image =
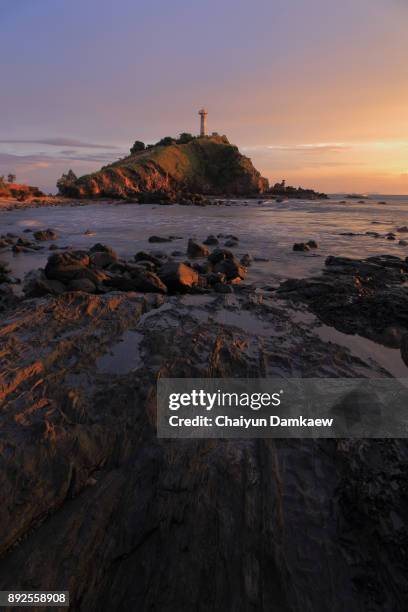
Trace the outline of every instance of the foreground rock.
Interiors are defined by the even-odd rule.
[[[199,274],[193,269],[182,263],[170,262],[163,265],[160,269],[160,278],[170,290],[178,292],[187,292],[199,284]]]
[[[293,251],[307,252],[311,249],[317,249],[318,245],[316,241],[314,240],[310,240],[304,243],[295,243],[293,246]]]
[[[58,238],[58,234],[53,230],[49,228],[45,230],[41,230],[34,232],[34,238],[39,241],[42,241],[55,240]]]
[[[237,284],[246,277],[246,268],[228,249],[217,249],[211,254],[206,246],[190,239],[188,246],[189,257],[207,257],[206,261],[194,264],[177,262],[163,253],[154,254],[141,251],[134,256],[134,261],[121,260],[111,247],[97,243],[88,251],[65,251],[52,254],[48,259],[45,269],[32,272],[25,277],[24,292],[27,297],[39,297],[47,294],[56,295],[71,291],[84,291],[88,293],[105,293],[113,290],[124,291],[155,292],[163,294],[168,292],[175,293],[213,291],[222,292],[220,284]],[[242,261],[250,263],[248,253]]]
[[[259,610],[331,612],[406,611],[408,586],[406,504],[407,443],[400,440],[158,440],[155,427],[157,377],[200,377],[352,376],[383,375],[380,369],[368,367],[339,346],[325,343],[291,321],[284,309],[241,299],[238,311],[266,326],[261,336],[217,321],[219,315],[226,321],[238,306],[225,307],[223,295],[200,310],[185,304],[182,298],[161,298],[119,294],[100,296],[70,293],[56,298],[27,302],[2,322],[0,331],[1,401],[0,487],[6,503],[0,505],[0,589],[70,589],[71,608],[80,612],[123,610],[197,611],[218,610]]]
[[[193,258],[198,257],[207,257],[210,253],[209,249],[205,245],[198,242],[192,239],[189,239],[187,248],[187,252],[188,256]]]
[[[307,303],[310,309],[324,322],[343,332],[350,334],[357,334],[395,348],[400,346],[402,337],[408,330],[408,294],[406,286],[408,279],[408,262],[392,255],[382,255],[361,260],[330,256],[326,259],[324,273],[317,277],[298,280],[288,280],[281,285],[276,295],[294,301]]]

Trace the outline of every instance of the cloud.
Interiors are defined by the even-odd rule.
[[[74,150],[65,150],[53,155],[49,155],[45,153],[37,153],[22,155],[13,154],[0,152],[0,165],[9,164],[15,164],[19,165],[24,164],[34,164],[46,162],[50,163],[60,161],[74,161],[97,162],[115,162],[111,154],[91,154],[79,154]]]
[[[0,144],[32,144],[65,147],[87,148],[98,149],[118,149],[117,146],[109,144],[101,144],[84,142],[79,140],[61,137],[57,137],[53,138],[25,139],[4,139],[0,140]]]
[[[348,150],[352,147],[345,143],[312,143],[310,144],[282,145],[268,145],[267,149],[284,151],[303,152],[320,152],[324,153],[329,152],[338,152]]]
[[[299,153],[302,154],[312,153],[316,154],[337,153],[345,152],[350,150],[354,147],[352,144],[341,142],[335,142],[331,143],[312,143],[292,144],[288,145],[284,144],[259,145],[242,147],[243,151],[258,153],[265,152]]]

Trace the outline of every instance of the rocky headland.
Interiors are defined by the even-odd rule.
[[[231,144],[225,136],[214,135],[202,137],[190,137],[187,142],[166,138],[153,146],[133,147],[129,156],[106,166],[97,172],[77,178],[69,173],[60,179],[58,186],[61,194],[76,198],[131,198],[137,201],[175,201],[191,199],[191,194],[212,195],[249,195],[265,192],[268,188],[268,182],[253,166],[251,160],[240,153],[237,147]]]

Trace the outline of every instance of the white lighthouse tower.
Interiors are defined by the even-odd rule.
[[[200,116],[200,137],[206,136],[206,131],[207,111],[203,108],[201,109],[200,109],[198,113]]]

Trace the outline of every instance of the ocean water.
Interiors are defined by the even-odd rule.
[[[192,237],[202,240],[209,234],[233,234],[239,238],[238,246],[232,250],[239,256],[247,253],[269,261],[254,263],[249,270],[248,281],[260,284],[275,284],[283,279],[301,277],[319,273],[328,254],[352,257],[363,257],[379,254],[389,254],[408,257],[408,247],[398,245],[399,239],[408,239],[408,233],[398,233],[397,228],[408,225],[408,196],[377,196],[362,203],[352,199],[341,204],[342,196],[326,201],[289,201],[280,203],[264,200],[235,201],[221,206],[196,207],[97,203],[86,206],[72,206],[6,211],[0,211],[0,234],[11,233],[20,234],[27,228],[35,230],[49,227],[58,231],[59,239],[54,242],[60,246],[71,246],[78,249],[87,249],[97,242],[112,246],[121,257],[131,258],[139,250],[157,250],[168,253],[178,250],[185,253],[188,239]],[[27,271],[44,265],[49,254],[49,242],[44,242],[45,249],[35,254],[0,252],[0,260],[8,262],[15,275],[22,278]],[[315,239],[320,247],[307,253],[292,252],[293,243]],[[150,244],[147,239],[152,235],[179,237],[170,243]],[[395,232],[398,240],[388,241],[385,236],[389,232]],[[380,238],[364,235],[368,230],[380,233]],[[359,236],[342,236],[346,231],[363,234]],[[220,246],[226,239],[220,238]],[[388,204],[378,204],[384,200]],[[31,238],[28,232],[24,237]]]
[[[0,235],[9,232],[30,238],[30,233],[23,233],[24,229],[37,229],[54,228],[60,237],[54,242],[60,246],[71,246],[77,249],[87,249],[97,242],[112,246],[121,257],[130,258],[139,250],[160,251],[168,253],[181,252],[177,259],[184,260],[189,237],[203,240],[210,234],[236,235],[239,239],[238,246],[232,249],[238,257],[246,253],[268,261],[254,261],[248,272],[247,281],[261,287],[277,286],[280,281],[289,278],[300,278],[320,273],[328,255],[363,258],[371,255],[386,254],[408,257],[408,246],[398,245],[399,239],[408,240],[408,232],[397,232],[398,228],[408,225],[408,196],[377,196],[361,203],[357,200],[346,200],[340,195],[327,201],[289,201],[280,203],[266,200],[230,201],[221,206],[196,207],[97,203],[85,206],[72,206],[6,211],[0,211]],[[299,323],[309,328],[314,322],[315,333],[324,341],[342,345],[367,363],[372,358],[394,376],[408,379],[408,368],[402,360],[399,349],[392,349],[358,336],[349,336],[320,324],[311,313],[295,313],[293,317],[300,316]],[[0,261],[7,261],[14,275],[22,279],[29,270],[44,266],[49,255],[49,242],[44,242],[42,252],[14,254],[7,250],[0,253]],[[243,312],[233,313],[229,310],[221,321],[225,324],[241,326],[249,332],[269,333],[268,329],[259,329],[259,322],[251,319],[250,314]],[[306,253],[292,251],[293,243],[310,239],[317,240],[319,248]],[[150,235],[176,236],[171,242],[156,244],[147,242]],[[114,367],[118,357],[114,351],[106,367]],[[394,242],[386,239],[387,232],[394,232],[398,238]],[[378,238],[366,235],[367,231],[380,233]],[[340,235],[348,232],[362,235],[352,236]],[[201,296],[187,296],[183,299],[197,298]],[[226,241],[220,237],[220,246]],[[302,323],[304,315],[308,319]]]

